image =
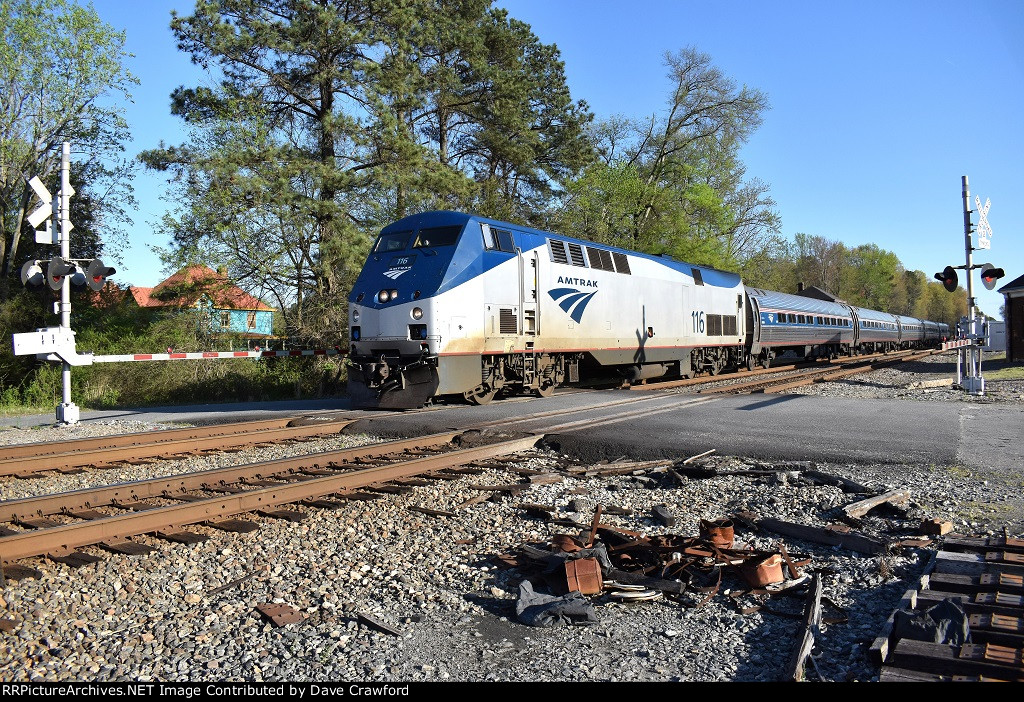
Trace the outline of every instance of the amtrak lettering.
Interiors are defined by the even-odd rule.
[[[557,282],[558,284],[575,285],[581,287],[586,287],[597,288],[599,283],[595,280],[591,280],[559,276]]]

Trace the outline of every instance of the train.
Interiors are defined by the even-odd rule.
[[[349,297],[348,391],[353,408],[415,409],[443,397],[484,405],[496,397],[523,394],[547,397],[558,387],[612,378],[633,382],[656,378],[684,378],[770,364],[786,351],[808,359],[939,345],[949,335],[949,325],[857,307],[823,295],[781,293],[745,285],[738,274],[678,261],[668,256],[645,254],[461,212],[433,211],[410,215],[383,228],[374,243]]]

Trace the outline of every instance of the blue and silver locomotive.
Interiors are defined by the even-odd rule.
[[[739,275],[563,236],[500,221],[454,212],[428,212],[407,217],[382,229],[350,295],[349,392],[353,407],[416,408],[440,396],[455,396],[480,405],[500,394],[550,395],[558,385],[603,377],[618,377],[633,381],[664,376],[686,377],[760,363],[767,366],[774,355],[790,349],[805,357],[851,353],[876,342],[861,332],[857,320],[877,318],[845,304],[744,287]],[[896,326],[897,346],[900,324],[895,316],[886,315]]]

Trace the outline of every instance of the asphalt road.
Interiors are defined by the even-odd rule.
[[[519,398],[477,407],[458,404],[402,413],[366,412],[368,419],[354,424],[349,430],[398,437],[473,427],[514,433],[529,432],[546,433],[550,446],[588,461],[624,457],[640,460],[693,455],[714,448],[718,454],[781,460],[806,460],[827,462],[963,464],[1011,471],[1024,468],[1020,446],[1024,437],[1024,408],[1014,405],[845,398],[798,395],[707,396],[664,393],[630,393],[623,391],[562,392],[550,398]],[[82,413],[82,423],[118,419],[160,422],[213,423],[347,409],[345,399],[167,407]],[[0,426],[34,426],[53,423],[54,415],[0,418]]]

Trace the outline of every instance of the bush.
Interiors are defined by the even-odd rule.
[[[99,408],[196,403],[247,401],[253,402],[326,396],[341,391],[344,379],[343,363],[336,359],[316,357],[287,358],[101,363],[72,369],[72,400],[82,408]],[[78,352],[100,354],[163,353],[170,347],[182,353],[214,349],[213,340],[203,333],[202,319],[194,312],[153,314],[128,304],[100,310],[84,306],[76,307],[73,322]],[[0,411],[8,413],[50,410],[61,401],[61,364],[37,361],[34,357],[15,357],[9,344],[0,353]],[[44,320],[38,300],[23,295],[0,305],[0,331],[8,335],[42,326],[54,326],[57,322]]]

